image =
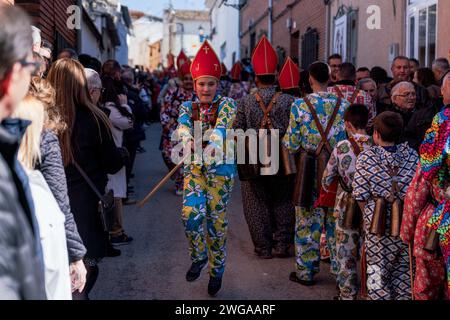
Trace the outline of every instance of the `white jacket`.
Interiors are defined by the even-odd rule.
[[[128,118],[122,115],[115,106],[111,103],[106,103],[104,106],[110,110],[109,120],[110,119],[112,126],[112,133],[114,141],[117,147],[122,147],[123,143],[123,130],[129,129],[133,127],[133,122]],[[108,175],[108,183],[106,189],[109,190],[113,190],[115,198],[126,198],[127,189],[126,180],[126,171],[125,166],[115,174],[111,175]],[[127,105],[121,105],[125,107],[131,114],[132,112],[131,108]]]
[[[68,254],[64,224],[66,219],[40,171],[35,170],[33,171],[27,171],[31,193],[34,201],[35,211],[39,228],[45,268],[45,287],[48,300],[72,300]]]

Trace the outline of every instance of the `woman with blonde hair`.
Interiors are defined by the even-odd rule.
[[[44,129],[41,135],[40,149],[41,155],[40,160],[36,167],[43,175],[59,206],[65,217],[65,227],[70,266],[70,272],[72,283],[72,290],[82,291],[86,281],[86,269],[83,262],[83,258],[86,253],[86,249],[80,236],[72,213],[69,201],[66,178],[59,144],[58,135],[65,130],[66,127],[55,105],[55,91],[51,84],[46,80],[38,77],[33,77],[31,83],[29,93],[40,101],[45,106],[45,116]]]
[[[64,221],[65,223],[65,218],[47,183],[43,176],[35,167],[41,161],[40,143],[45,120],[45,112],[43,104],[37,99],[31,96],[27,96],[20,104],[12,116],[27,121],[27,127],[20,145],[18,153],[18,159],[25,169],[27,173],[31,192],[34,202],[35,211],[40,231],[40,238],[43,251],[44,264],[45,268],[45,286],[47,298],[51,300],[70,300],[71,296],[69,268]]]
[[[113,174],[119,171],[124,164],[123,160],[113,141],[109,119],[102,111],[93,104],[90,98],[83,66],[79,62],[72,59],[60,59],[51,66],[47,79],[56,90],[55,105],[63,121],[68,127],[58,136],[66,175],[70,205],[82,240],[87,249],[84,261],[88,271],[85,289],[79,294],[74,292],[74,299],[88,299],[88,295],[98,276],[98,263],[106,254],[107,238],[98,209],[99,200],[97,193],[104,194],[107,181],[107,174]],[[97,192],[91,186],[91,181]]]

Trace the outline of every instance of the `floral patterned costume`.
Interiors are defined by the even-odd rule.
[[[226,258],[226,241],[228,222],[226,216],[226,212],[233,187],[236,170],[236,164],[220,163],[206,164],[194,162],[184,165],[184,192],[182,218],[189,244],[190,255],[192,262],[198,262],[208,258],[211,277],[221,277],[224,271]],[[231,129],[236,116],[236,105],[234,100],[217,95],[211,104],[201,105],[199,110],[203,133],[209,129],[214,129],[208,141],[208,145],[219,146],[226,135],[226,130]],[[180,137],[186,143],[193,139],[194,126],[193,119],[193,103],[188,101],[181,105],[177,129]],[[211,112],[214,104],[218,105],[217,112],[217,119],[214,127],[209,122],[204,121]],[[207,227],[205,243],[205,231],[203,225],[205,218]]]
[[[326,210],[322,207],[296,207],[295,240],[296,261],[297,277],[302,280],[311,281],[315,274],[319,272],[320,252],[320,238],[323,227],[325,225],[328,247],[330,251],[331,267],[331,273],[336,274],[338,269],[335,259],[335,219],[331,210]],[[291,108],[290,121],[286,134],[283,139],[283,143],[288,150],[292,153],[298,152],[300,148],[314,153],[321,141],[321,137],[319,132],[307,105],[303,99],[296,99]],[[328,122],[332,115],[338,100],[336,96],[332,94],[324,92],[319,92],[307,96],[315,107],[319,120],[323,128],[326,128]],[[328,135],[328,140],[332,148],[340,141],[345,139],[345,133],[343,117],[344,111],[348,106],[347,100],[342,100],[341,105],[334,122]],[[314,199],[318,197],[318,182],[316,180],[312,186]]]
[[[338,268],[337,277],[337,281],[340,291],[340,296],[342,300],[356,299],[358,291],[357,266],[360,239],[361,235],[359,230],[349,229],[343,227],[343,222],[348,192],[343,190],[339,184],[338,188],[334,210],[334,218],[338,219],[336,225],[336,259]],[[340,176],[347,189],[351,189],[354,176],[357,157],[349,140],[343,140],[335,147],[328,163],[322,179],[322,185],[325,190],[330,187],[336,177]],[[372,145],[371,137],[361,134],[356,134],[352,136],[358,145],[361,151],[369,149]]]
[[[175,143],[171,141],[172,134],[176,129],[178,125],[178,119],[180,106],[183,102],[192,100],[194,96],[193,91],[188,91],[182,88],[171,88],[164,98],[164,102],[160,111],[160,119],[162,127],[162,155],[165,163],[169,170],[170,170],[176,166],[171,159],[171,153]],[[183,186],[183,173],[181,167],[172,177],[175,182],[175,186],[176,190],[182,190]]]
[[[244,97],[248,94],[244,87],[241,83],[237,82],[233,83],[232,83],[230,87],[228,96],[236,101],[239,100]]]

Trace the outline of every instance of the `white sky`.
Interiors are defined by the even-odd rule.
[[[138,10],[158,16],[162,17],[163,10],[168,7],[169,0],[120,0],[121,4],[128,6],[132,10]],[[172,0],[172,4],[175,9],[185,9],[198,10],[205,9],[204,0]]]

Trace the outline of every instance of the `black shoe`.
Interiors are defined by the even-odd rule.
[[[116,236],[111,236],[110,240],[112,245],[115,246],[126,245],[132,242],[134,238],[130,237],[124,233],[120,234],[122,235]]]
[[[208,285],[208,294],[213,297],[216,296],[216,295],[221,288],[222,281],[222,277],[210,277],[210,279]]]
[[[290,277],[289,275],[289,280],[290,280],[297,283],[301,284],[305,286],[311,286],[315,285],[316,282],[313,280],[303,280],[298,278],[296,272],[291,272]]]
[[[186,274],[186,280],[189,282],[191,282],[197,279],[200,275],[202,270],[206,265],[208,261],[207,259],[193,263],[192,264],[190,268]]]
[[[107,245],[107,249],[106,256],[109,257],[116,257],[121,255],[121,250],[114,248],[110,242],[109,241]]]

